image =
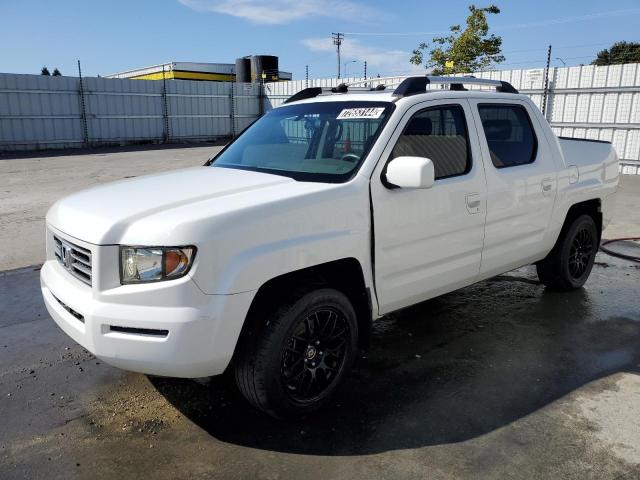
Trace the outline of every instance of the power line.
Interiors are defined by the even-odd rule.
[[[508,61],[489,66],[481,71],[494,71],[506,67],[512,67],[515,69],[540,68],[545,66],[546,49],[540,48],[536,49],[531,49],[502,52],[506,54],[533,52],[540,52],[539,56],[521,58],[516,61]],[[388,76],[398,76],[413,75],[417,74],[416,69],[379,70],[367,64],[368,76],[373,77],[378,73]],[[614,42],[600,42],[587,44],[554,46],[554,51],[557,55],[558,50],[593,47],[600,46],[611,46]],[[589,64],[597,59],[597,52],[589,55],[569,56],[563,55],[562,59],[568,62],[574,60],[589,60]],[[610,61],[617,61],[635,58],[634,53],[629,51],[616,54],[610,55]],[[341,33],[342,40],[346,34]],[[373,75],[368,71],[373,70]],[[565,68],[570,68],[570,65]],[[629,41],[632,43],[636,41]]]
[[[598,46],[609,45],[609,46],[616,42],[615,41],[614,39],[613,41],[596,43],[592,44],[575,45],[569,46],[559,46],[554,48],[557,48],[569,49],[578,48],[582,48]]]
[[[434,35],[442,35],[448,32],[439,32],[346,32],[345,35],[356,36],[411,36]]]
[[[611,45],[616,41],[610,41],[608,42],[603,42],[590,44],[576,45],[554,46],[554,50],[561,49],[584,48],[598,46]],[[503,51],[502,54],[521,53],[538,51],[542,51],[542,48],[531,48],[533,49],[513,50]]]
[[[620,59],[633,58],[638,56],[638,54],[634,52],[624,52],[618,54],[610,55],[609,58],[614,59]],[[574,60],[578,59],[593,58],[594,60],[598,57],[597,56],[591,55],[587,55],[583,56],[567,57],[562,57],[566,60]]]
[[[599,12],[577,16],[553,18],[532,22],[492,27],[492,30],[505,30],[526,28],[577,22],[603,18],[627,15],[635,15],[640,14],[640,8],[629,9]],[[443,32],[438,32],[347,32],[346,35],[359,36],[411,36],[434,35],[441,35],[450,33],[449,31]]]
[[[640,7],[631,9],[608,11],[569,17],[562,17],[513,25],[497,26],[491,28],[494,30],[503,30],[527,28],[533,27],[571,23],[585,21],[601,18],[640,14]]]

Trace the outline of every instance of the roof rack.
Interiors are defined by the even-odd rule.
[[[353,82],[348,84],[342,83],[335,87],[309,87],[302,90],[293,95],[284,101],[285,104],[318,96],[324,93],[346,93],[354,91],[365,92],[383,91],[387,87],[384,85],[378,85],[374,87],[352,87],[352,85],[363,83],[366,82]]]
[[[495,86],[497,92],[518,94],[519,93],[510,83],[499,80],[482,79],[471,76],[458,77],[424,76],[408,77],[394,90],[393,96],[398,97],[404,97],[421,93],[426,93],[426,87],[430,84],[450,84],[450,90],[466,90],[463,84],[491,86]]]
[[[449,85],[449,89],[455,91],[465,91],[464,85],[479,85],[495,87],[497,92],[517,94],[520,93],[509,83],[504,81],[478,78],[472,76],[456,77],[428,76],[417,76],[404,79],[393,92],[393,96],[399,98],[427,92],[426,87],[430,84],[438,84]],[[303,89],[287,99],[283,103],[289,103],[319,96],[324,93],[346,93],[354,91],[365,92],[369,92],[382,91],[386,89],[386,85],[380,84],[374,87],[352,87],[355,85],[373,83],[381,80],[397,78],[398,77],[388,77],[384,78],[374,78],[347,83],[342,83],[335,87],[311,87]]]

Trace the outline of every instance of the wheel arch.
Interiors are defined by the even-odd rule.
[[[333,288],[345,294],[352,304],[356,313],[358,324],[358,341],[361,348],[369,347],[373,314],[371,291],[366,285],[363,268],[357,258],[349,257],[304,268],[277,276],[263,283],[254,297],[243,325],[235,350],[233,358],[238,354],[240,342],[252,342],[259,337],[260,332],[264,326],[263,322],[266,312],[272,312],[288,296],[297,291],[308,291],[318,288],[328,287]]]
[[[569,291],[583,286],[589,276],[598,248],[602,232],[603,222],[601,204],[601,199],[596,198],[574,203],[567,212],[560,232],[553,248],[544,259],[536,262],[537,273],[541,282],[547,287],[557,291]],[[567,263],[569,259],[567,250],[573,241],[573,237],[568,237],[572,227],[577,219],[586,215],[593,219],[597,240],[594,251],[589,258],[586,266],[586,270],[581,273],[579,277],[572,276],[568,269]],[[567,238],[571,243],[566,243]]]
[[[600,241],[602,233],[603,227],[602,202],[600,198],[595,198],[575,203],[568,209],[558,240],[562,239],[562,236],[571,225],[575,219],[584,214],[591,216],[595,222],[598,233],[598,242]]]

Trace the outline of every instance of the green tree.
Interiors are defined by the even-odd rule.
[[[605,49],[597,53],[597,58],[591,64],[601,66],[614,64],[635,63],[640,63],[640,43],[621,41],[613,44],[609,49]]]
[[[487,15],[500,13],[499,7],[492,5],[485,8],[478,8],[474,5],[469,5],[470,13],[466,20],[466,27],[463,31],[461,25],[454,25],[450,27],[451,35],[433,38],[431,44],[423,42],[413,52],[409,62],[418,65],[424,64],[426,68],[431,68],[434,75],[462,73],[470,73],[504,61],[505,57],[501,54],[502,38],[493,34],[489,34]],[[428,56],[425,60],[425,51],[428,51]]]
[[[61,72],[59,71],[57,67],[53,70],[52,76],[61,76]]]
[[[48,76],[50,76],[50,73],[47,67],[45,66],[43,66],[41,70],[41,75]]]

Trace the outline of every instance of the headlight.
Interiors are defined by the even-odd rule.
[[[186,275],[190,268],[196,253],[196,248],[192,246],[184,247],[138,247],[120,246],[120,278],[121,284],[142,283],[175,279]]]

